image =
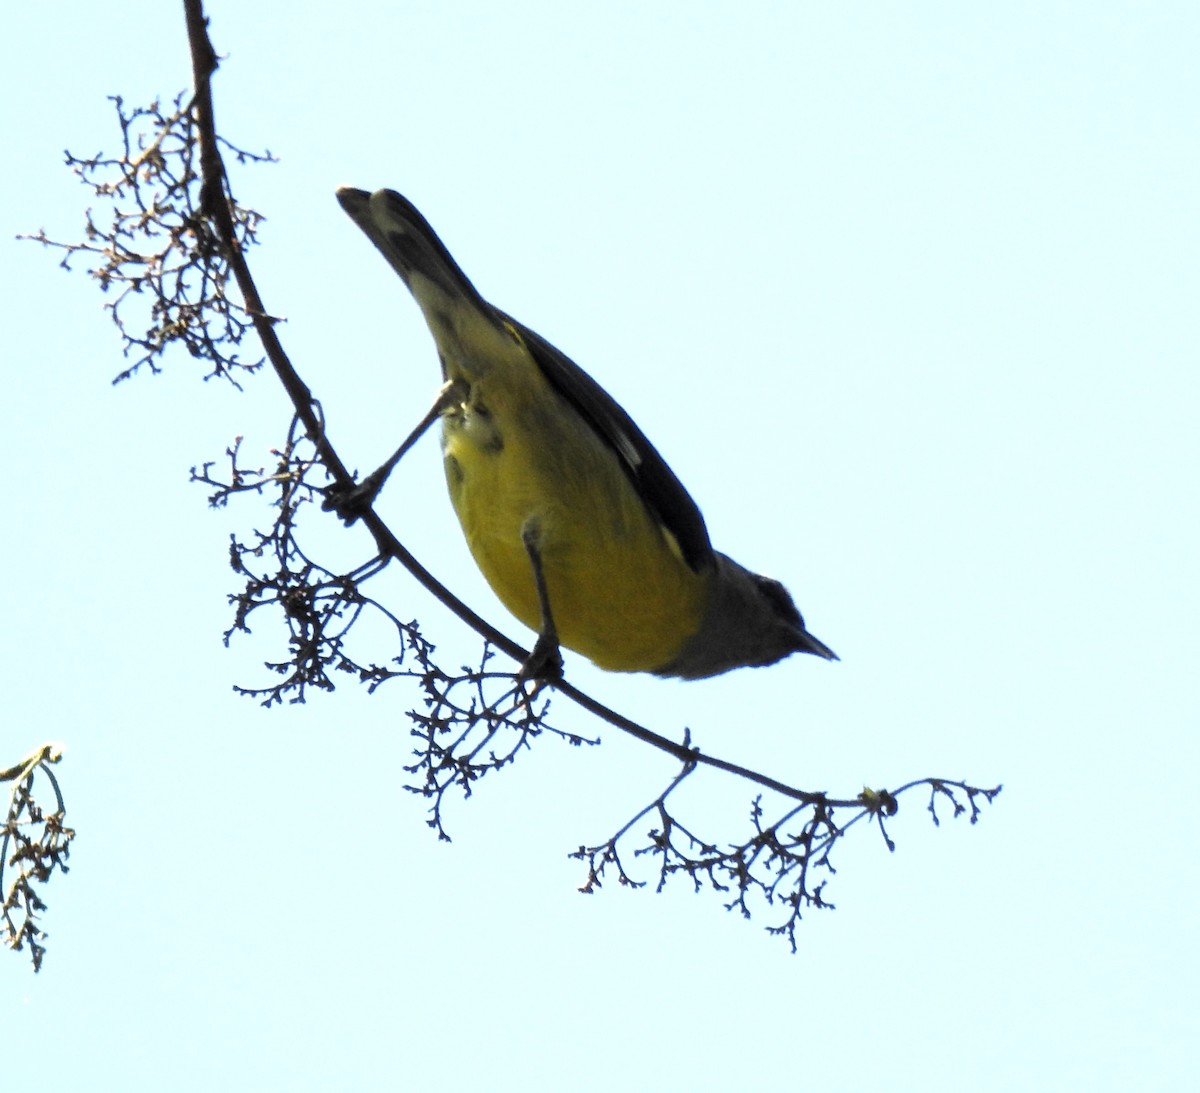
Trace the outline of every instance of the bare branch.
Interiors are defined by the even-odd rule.
[[[184,0],[195,88],[165,112],[157,105],[129,111],[115,98],[123,151],[67,162],[112,210],[101,224],[88,211],[83,242],[58,244],[41,233],[31,237],[65,252],[63,266],[83,256],[104,291],[117,292],[110,309],[134,362],[118,379],[146,366],[157,372],[167,347],[176,342],[231,383],[260,366],[242,364],[236,351],[251,328],[294,408],[286,440],[272,451],[273,466],[246,466],[237,437],[221,458],[194,466],[191,479],[206,486],[213,506],[251,499],[273,512],[269,528],[231,536],[229,562],[242,581],[226,643],[262,618],[277,626],[287,650],[266,664],[271,683],[236,689],[268,706],[305,701],[311,690],[332,691],[338,679],[355,679],[372,693],[401,678],[414,690],[410,732],[415,742],[408,789],[429,801],[429,826],[448,840],[445,810],[450,798],[468,797],[483,778],[514,763],[539,737],[552,736],[575,746],[598,743],[592,734],[549,720],[552,693],[570,700],[567,717],[585,712],[677,760],[680,768],[662,792],[603,841],[572,854],[587,866],[582,892],[596,892],[607,876],[637,888],[649,883],[636,874],[640,859],[654,862],[658,891],[680,874],[690,878],[694,889],[719,892],[727,908],[743,914],[782,909],[769,929],[795,943],[795,929],[805,909],[832,907],[823,894],[834,869],[830,855],[850,828],[865,820],[877,823],[888,849],[895,849],[884,823],[897,814],[900,796],[923,784],[930,789],[929,811],[936,824],[938,802],[974,820],[999,791],[934,777],[836,799],[703,752],[685,731],[678,741],[638,724],[562,680],[548,689],[528,688],[513,674],[492,667],[497,650],[521,664],[528,652],[462,603],[426,571],[371,508],[361,516],[374,540],[375,554],[349,573],[324,564],[303,545],[306,512],[327,520],[318,503],[330,489],[345,492],[355,483],[329,437],[320,405],[291,363],[245,259],[264,218],[236,203],[222,152],[232,152],[241,163],[273,161],[229,146],[217,133],[211,84],[218,65],[200,0]],[[396,561],[485,640],[477,665],[447,671],[418,627],[369,594],[370,582]],[[729,839],[704,831],[674,811],[676,789],[703,769],[753,784],[749,829]],[[383,653],[365,654],[357,648],[367,618],[383,622],[388,644]],[[142,333],[133,323],[133,300],[149,300]]]

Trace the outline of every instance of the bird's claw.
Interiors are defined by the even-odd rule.
[[[361,482],[347,485],[335,484],[325,488],[325,498],[321,506],[324,511],[332,511],[349,527],[370,509],[382,485],[382,479],[373,473]]]
[[[539,635],[532,651],[521,666],[517,674],[520,681],[530,680],[539,683],[553,683],[563,678],[564,663],[557,638]]]

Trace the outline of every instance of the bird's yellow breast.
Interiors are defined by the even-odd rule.
[[[444,463],[451,498],[475,561],[502,602],[520,621],[537,631],[542,621],[530,557],[522,533],[532,520],[536,526],[548,596],[561,643],[611,671],[647,671],[666,665],[699,627],[707,596],[707,574],[698,575],[685,564],[676,546],[643,503],[615,455],[574,408],[551,387],[516,335],[508,345],[486,333],[486,344],[470,344],[460,333],[451,346],[438,337],[448,378],[465,380],[466,394],[443,418]]]

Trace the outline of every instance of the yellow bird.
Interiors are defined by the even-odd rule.
[[[336,194],[343,208],[389,261],[418,303],[436,344],[445,382],[431,410],[392,458],[348,495],[330,497],[326,504],[350,520],[373,500],[396,462],[435,419],[442,418],[444,465],[450,496],[473,557],[498,597],[515,616],[539,635],[533,652],[520,671],[525,678],[554,679],[561,674],[560,642],[607,670],[701,679],[739,667],[769,665],[797,651],[837,660],[833,651],[811,634],[782,583],[749,571],[712,547],[700,510],[663,459],[621,407],[584,371],[544,339],[482,298],[417,208],[395,191],[344,188]]]

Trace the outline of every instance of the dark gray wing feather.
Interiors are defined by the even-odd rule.
[[[459,292],[479,309],[513,325],[525,341],[535,361],[555,390],[572,405],[617,456],[621,466],[647,507],[677,541],[686,562],[696,573],[714,566],[714,553],[700,509],[657,451],[619,404],[586,372],[538,334],[483,300],[420,212],[407,199],[391,190],[384,192],[390,215],[413,226],[416,234],[435,250],[441,266],[451,274],[454,282],[446,289]],[[415,256],[406,261],[401,240],[392,239],[371,213],[371,203],[380,197],[352,187],[341,187],[336,195],[343,208],[388,260],[407,285]]]
[[[613,450],[638,493],[652,513],[674,535],[689,566],[697,573],[713,564],[713,550],[702,514],[685,488],[655,448],[620,405],[586,372],[541,336],[500,311],[501,316],[516,327],[548,381],[584,418]]]

